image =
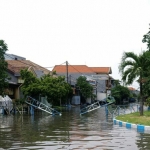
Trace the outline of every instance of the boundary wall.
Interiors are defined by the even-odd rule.
[[[129,129],[137,129],[138,132],[142,132],[149,131],[150,133],[150,126],[147,126],[139,124],[134,124],[126,122],[125,122],[118,120],[117,121],[114,117],[113,121],[114,125],[119,125],[121,127],[125,127]]]

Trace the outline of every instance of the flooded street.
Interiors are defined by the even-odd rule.
[[[0,149],[9,149],[13,150],[17,149],[22,150],[33,149],[60,150],[94,150],[120,150],[118,149],[127,150],[150,150],[150,134],[146,133],[139,133],[133,129],[127,129],[124,127],[120,127],[117,125],[113,125],[112,118],[106,118],[105,112],[104,108],[99,109],[84,115],[80,116],[80,108],[78,107],[69,109],[62,111],[62,116],[53,116],[43,113],[36,114],[32,116],[26,114],[22,115],[17,114],[17,115],[6,116],[0,115]]]

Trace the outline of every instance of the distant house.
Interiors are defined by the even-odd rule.
[[[140,91],[132,87],[128,87],[128,88],[132,94],[134,94],[138,95],[140,92]]]
[[[20,71],[23,69],[27,69],[32,72],[35,76],[39,78],[45,74],[47,74],[51,73],[51,71],[45,68],[40,66],[29,60],[27,60],[23,57],[18,56],[16,55],[10,54],[6,54],[5,57],[6,62],[7,60],[8,66],[8,72],[7,70],[8,75],[11,79],[9,81],[9,86],[8,91],[9,95],[11,98],[12,99],[18,99],[22,97],[23,97],[21,90],[21,87],[23,83],[23,81],[20,76]]]
[[[56,65],[53,69],[52,71],[56,71],[57,75],[65,76],[67,81],[73,86],[76,84],[76,79],[81,76],[85,76],[89,82],[91,82],[95,84],[95,94],[97,95],[97,99],[100,100],[106,97],[107,96],[107,92],[110,91],[112,85],[111,83],[112,77],[110,75],[112,72],[111,67],[89,67],[85,65],[68,65],[68,67],[65,65]],[[94,80],[95,82],[95,83],[93,82]],[[68,77],[67,75],[68,73]]]

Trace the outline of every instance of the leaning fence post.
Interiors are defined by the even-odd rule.
[[[4,107],[2,107],[2,113],[4,116]]]
[[[105,107],[106,119],[108,122],[108,108],[106,104]]]
[[[106,105],[105,106],[105,112],[108,117],[108,109]]]

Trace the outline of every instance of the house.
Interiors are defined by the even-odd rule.
[[[85,65],[67,65],[69,66],[63,65],[56,65],[53,69],[52,71],[56,71],[57,75],[65,76],[67,81],[73,86],[75,86],[76,82],[76,79],[81,76],[85,76],[87,79],[87,81],[92,82],[93,86],[95,86],[95,91],[94,91],[97,96],[97,100],[101,100],[105,98],[110,91],[112,85],[111,83],[112,77],[110,75],[112,72],[111,67],[89,67]]]
[[[11,99],[18,99],[23,97],[21,90],[22,89],[20,89],[23,83],[23,81],[20,76],[20,71],[23,69],[27,69],[32,72],[35,76],[39,78],[45,74],[47,74],[51,73],[51,71],[33,62],[29,60],[26,60],[26,58],[11,54],[5,54],[5,60],[7,61],[8,65],[8,71],[7,71],[9,78],[10,76],[9,84],[9,88],[7,90],[8,94]]]
[[[139,95],[140,91],[139,90],[132,87],[128,87],[128,88],[132,94]]]

